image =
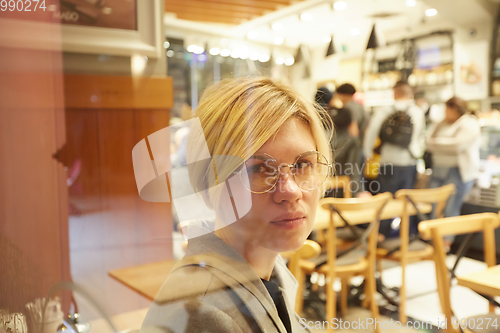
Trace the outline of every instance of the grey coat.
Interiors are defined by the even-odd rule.
[[[185,257],[175,265],[156,297],[148,312],[140,332],[197,332],[223,333],[272,332],[287,333],[280,318],[274,303],[269,293],[257,274],[241,255],[214,234],[209,234],[189,240]],[[282,258],[278,255],[274,271],[279,281],[280,288],[283,294],[289,314],[293,332],[304,332],[299,323],[299,317],[294,311],[297,282],[286,266]]]

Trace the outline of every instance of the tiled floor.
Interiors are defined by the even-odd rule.
[[[70,256],[71,270],[73,281],[86,290],[103,309],[111,316],[147,307],[151,302],[108,276],[110,270],[127,267],[170,259],[172,254],[172,232],[166,228],[167,211],[165,206],[144,202],[134,197],[121,197],[107,200],[105,211],[98,207],[89,207],[89,201],[75,203],[85,213],[79,216],[71,216],[69,220]],[[80,313],[84,319],[91,320],[99,318],[94,305],[80,295],[75,294]]]

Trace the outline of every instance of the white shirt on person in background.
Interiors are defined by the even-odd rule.
[[[413,100],[396,100],[392,107],[382,108],[374,111],[367,128],[365,135],[363,147],[365,156],[370,159],[373,155],[374,145],[379,135],[383,123],[390,115],[396,111],[404,111],[408,113],[413,122],[413,128],[411,140],[408,148],[404,148],[390,143],[384,143],[381,149],[381,153],[380,164],[391,164],[395,166],[409,166],[416,165],[416,158],[420,158],[423,154],[423,148],[421,144],[421,140],[425,126],[425,115],[421,108],[416,105]]]
[[[468,182],[477,178],[479,174],[479,153],[481,142],[481,130],[478,118],[472,115],[463,115],[451,125],[444,124],[444,122],[434,125],[430,128],[426,136],[426,146],[428,151],[432,153],[434,161],[439,163],[444,162],[439,158],[434,158],[438,155],[456,155],[460,174],[463,182]],[[447,129],[443,132],[443,126]]]

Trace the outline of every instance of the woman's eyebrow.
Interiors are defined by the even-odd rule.
[[[271,159],[275,160],[275,158],[270,155],[266,155],[265,153],[260,154],[262,155],[257,154],[250,156],[249,159],[253,159],[251,158],[258,159],[264,161]],[[315,150],[307,150],[302,153],[295,156],[294,158],[296,159],[302,155],[307,152],[313,151]]]
[[[267,161],[268,160],[272,158],[270,156],[262,155],[253,155],[248,159],[258,159],[263,161]],[[274,159],[273,157],[272,159]]]

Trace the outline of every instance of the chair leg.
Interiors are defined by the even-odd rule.
[[[406,287],[405,282],[406,260],[402,260],[404,261],[401,261],[402,271],[402,282],[401,286],[399,290],[399,319],[402,324],[405,325],[407,321],[407,317],[405,312],[406,308]]]
[[[361,307],[364,308],[368,308],[370,303],[370,296],[369,296],[367,291],[367,287],[365,284],[365,292],[364,290],[365,296],[362,301]]]
[[[326,292],[327,296],[326,305],[326,317],[327,321],[331,323],[333,318],[335,318],[336,314],[336,293],[333,287],[333,280],[334,279],[327,275],[326,280],[327,280],[325,284],[327,290]],[[333,332],[333,325],[329,325],[329,332]]]
[[[298,315],[301,315],[303,310],[304,291],[305,285],[305,279],[306,275],[305,275],[303,270],[299,268],[298,276],[296,277],[298,282],[298,288],[296,297],[295,310]]]
[[[437,289],[441,307],[443,314],[445,311],[444,304],[445,304],[443,292],[443,287],[441,281],[441,275],[440,270],[436,261],[434,261],[435,265],[436,278],[437,284]]]
[[[374,264],[370,265],[368,269],[368,273],[366,278],[367,288],[365,289],[367,294],[370,299],[370,309],[376,324],[379,318],[379,310],[376,299],[375,295],[376,293],[376,284],[374,272]],[[375,328],[375,332],[378,333],[380,332],[380,327],[376,325]]]
[[[348,305],[348,301],[349,287],[349,279],[347,278],[342,278],[341,281],[341,312],[342,316],[345,316],[347,312]]]
[[[378,270],[380,275],[380,279],[382,279],[382,269],[383,271],[382,263],[382,259],[377,259],[376,264],[377,262],[377,270]]]

